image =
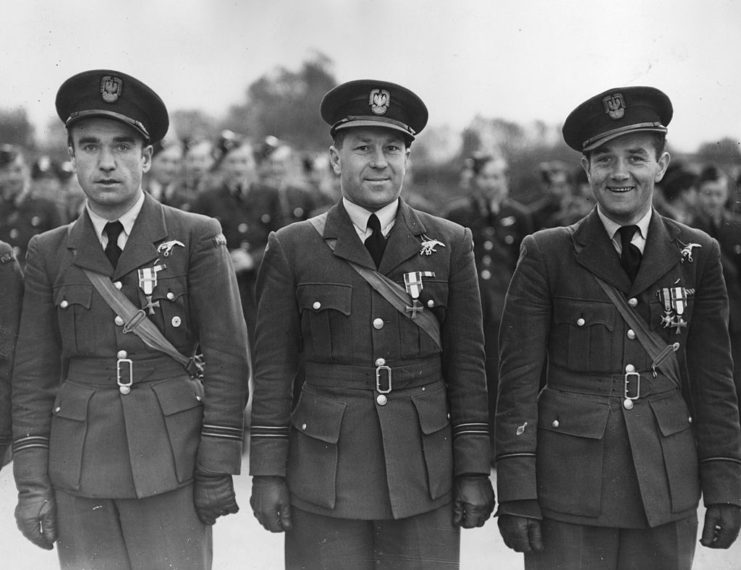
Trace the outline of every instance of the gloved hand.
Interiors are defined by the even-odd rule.
[[[536,519],[513,515],[501,514],[498,519],[498,524],[500,531],[506,545],[517,552],[528,552],[532,551],[539,552],[543,550],[543,546],[541,534],[540,521]]]
[[[219,516],[237,513],[239,509],[237,504],[231,474],[215,474],[196,471],[194,485],[194,503],[197,515],[202,522],[207,525],[213,525]]]
[[[265,529],[271,532],[281,532],[290,530],[292,526],[289,490],[283,477],[273,476],[253,476],[252,495],[250,501],[255,517]]]
[[[53,490],[47,475],[48,465],[48,449],[33,448],[25,450],[15,455],[13,466],[16,485],[18,492],[18,503],[15,510],[15,515],[18,528],[27,539],[41,548],[48,550],[53,549],[53,544],[57,539],[56,514],[56,505]]]
[[[730,547],[736,539],[739,533],[741,526],[741,508],[735,505],[729,504],[714,504],[707,507],[702,535],[700,542],[704,546],[711,548],[726,549]]]
[[[481,527],[490,517],[493,511],[495,498],[491,482],[487,475],[462,475],[455,478],[454,490],[453,525],[465,528]]]

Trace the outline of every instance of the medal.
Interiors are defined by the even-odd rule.
[[[656,292],[664,310],[664,314],[661,318],[661,326],[664,328],[675,328],[675,334],[680,334],[682,329],[687,327],[687,321],[682,317],[686,311],[688,297],[694,293],[694,289],[687,289],[683,287],[665,287]]]
[[[139,285],[143,292],[147,300],[147,304],[143,308],[143,310],[147,310],[150,315],[154,315],[154,308],[160,306],[160,301],[152,302],[152,295],[157,283],[157,273],[165,268],[165,265],[155,265],[152,267],[147,267],[138,269]]]
[[[422,312],[424,308],[419,301],[419,297],[423,287],[423,277],[434,277],[436,273],[429,271],[416,271],[403,274],[404,279],[405,289],[412,299],[412,306],[407,306],[406,310],[411,313],[411,318],[415,318],[418,312]]]
[[[438,240],[429,238],[427,235],[423,234],[422,237],[422,247],[420,251],[420,255],[424,255],[428,256],[432,254],[437,252],[436,247],[447,247],[443,243]]]

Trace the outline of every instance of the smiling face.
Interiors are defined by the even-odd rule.
[[[634,224],[646,214],[651,207],[655,183],[661,180],[669,163],[670,155],[664,151],[658,156],[655,139],[651,134],[639,132],[625,135],[609,141],[592,151],[589,155],[582,158],[582,165],[586,172],[593,193],[602,213],[615,222],[622,225]]]
[[[375,211],[397,199],[401,192],[410,152],[402,135],[391,129],[371,127],[349,128],[342,137],[339,148],[333,145],[330,149],[330,160],[335,173],[340,176],[342,195],[350,201],[370,211]]]
[[[80,185],[87,196],[89,205],[96,213],[110,220],[116,219],[131,208],[140,196],[142,175],[151,165],[152,145],[146,145],[141,135],[130,127],[118,121],[105,118],[90,118],[79,121],[71,127],[70,136],[72,145],[69,149]]]

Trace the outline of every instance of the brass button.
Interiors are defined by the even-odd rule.
[[[633,401],[629,399],[625,399],[623,403],[624,408],[627,410],[632,410],[634,406],[634,405]]]
[[[117,358],[120,359],[126,359],[128,355],[126,350],[121,350],[117,352]]]
[[[69,306],[69,302],[65,299],[60,302],[60,308],[65,309],[67,309]]]
[[[386,396],[382,394],[381,394],[377,396],[376,400],[379,406],[384,406],[387,404],[387,400],[388,401]]]
[[[486,269],[482,270],[480,275],[482,279],[487,280],[488,280],[491,278],[491,274],[490,270]]]
[[[114,281],[114,285],[119,291],[122,287],[122,282],[120,281],[116,281],[115,283]]]
[[[166,295],[166,298],[171,301],[172,301],[175,299],[175,295],[172,291],[168,291]]]
[[[171,322],[172,326],[177,328],[177,327],[181,326],[182,323],[182,319],[178,316],[174,316],[171,320]]]
[[[386,362],[384,358],[378,358],[377,360],[376,358],[375,365],[378,366],[383,366],[387,363]]]
[[[312,304],[312,308],[315,310],[318,310],[322,307],[321,302],[317,301],[316,301]]]
[[[577,326],[582,327],[586,324],[586,323],[585,319],[580,317],[581,318],[578,318],[576,322]]]
[[[57,413],[61,411],[61,406],[57,406],[55,409],[55,413]]]
[[[248,224],[246,223],[240,223],[238,226],[238,232],[241,233],[246,233],[248,229]]]
[[[114,323],[118,326],[122,326],[124,325],[124,321],[122,317],[117,315],[114,320]]]
[[[638,303],[638,299],[634,297],[628,299],[628,304],[632,307],[636,307]]]
[[[688,422],[691,424],[693,421],[693,419],[690,415],[688,418]]]
[[[484,250],[489,251],[490,251],[493,249],[494,245],[492,241],[488,240],[486,240],[483,245]]]
[[[557,420],[553,420],[552,425],[553,428],[559,428],[560,424],[559,420],[555,419]]]
[[[435,303],[433,299],[429,299],[427,302],[427,307],[429,308],[433,308],[435,305]]]
[[[627,364],[625,367],[625,372],[635,372],[635,366],[631,364]]]
[[[372,323],[374,328],[379,330],[383,328],[384,324],[384,323],[383,319],[379,318],[375,318]]]
[[[636,334],[633,329],[629,329],[626,334],[627,334],[628,339],[633,340],[636,338]]]
[[[307,424],[305,423],[303,423],[301,427],[301,429],[305,431],[307,428]]]

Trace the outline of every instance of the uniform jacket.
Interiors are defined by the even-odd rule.
[[[503,512],[511,501],[537,501],[544,515],[564,521],[591,525],[628,527],[655,526],[694,514],[701,491],[705,504],[726,503],[741,504],[741,454],[737,407],[727,331],[728,301],[722,275],[718,243],[703,233],[653,213],[639,274],[631,284],[595,210],[572,227],[545,230],[524,238],[519,262],[508,293],[500,341],[500,392],[496,418],[497,448],[497,480]],[[660,366],[656,377],[651,374],[651,360],[593,277],[597,276],[617,288],[639,315],[668,343],[678,343],[682,392],[667,381]],[[657,293],[661,287],[683,287],[689,296],[683,316],[686,326],[662,327],[665,309]],[[624,407],[624,373],[632,368],[641,374],[642,395],[629,410]],[[612,383],[613,393],[608,396],[590,388]],[[541,372],[547,363],[546,386],[540,394]],[[563,388],[564,383],[580,383],[581,389]]]
[[[27,194],[19,201],[5,201],[0,199],[0,239],[12,246],[16,256],[20,263],[24,263],[27,245],[33,236],[61,225],[62,223],[61,215],[55,203],[43,197],[36,197],[31,194]]]
[[[400,314],[348,265],[347,260],[375,270],[374,264],[341,204],[329,210],[322,237],[309,221],[295,223],[271,235],[257,283],[259,299],[255,386],[252,415],[250,474],[286,476],[293,503],[301,508],[334,517],[364,519],[403,518],[435,509],[450,501],[453,475],[489,473],[486,391],[480,304],[470,231],[450,222],[416,211],[401,201],[395,224],[389,235],[379,271],[402,286],[404,272],[431,271],[435,275],[424,277],[419,301],[441,324],[442,350],[408,318]],[[394,379],[393,390],[382,398],[374,389],[375,372],[378,365],[389,366]],[[291,384],[301,365],[306,367],[306,381],[293,411]],[[430,255],[421,255],[422,242],[433,238],[441,242]],[[336,240],[333,252],[324,241]],[[365,378],[368,383],[359,388],[358,378]]]
[[[24,448],[49,446],[49,472],[53,486],[74,494],[90,497],[129,498],[160,494],[191,482],[195,466],[216,473],[239,473],[241,454],[242,411],[246,402],[248,370],[246,333],[231,262],[217,221],[163,206],[147,195],[115,270],[110,266],[86,212],[75,222],[37,236],[30,243],[26,274],[27,286],[17,348],[14,381],[14,451],[19,454]],[[143,307],[148,303],[139,284],[139,269],[160,266],[151,301],[155,306],[148,316],[175,347],[186,356],[201,350],[205,361],[205,399],[197,399],[188,375],[161,353],[147,347],[134,333],[125,333],[122,323],[82,272],[83,267],[108,275],[134,304]],[[131,358],[135,383],[129,395],[120,394],[116,381],[117,358]],[[147,369],[147,359],[161,359],[153,369]]]
[[[11,388],[10,384],[13,353],[15,345],[20,314],[23,290],[23,280],[21,270],[10,245],[4,242],[0,242],[0,293],[0,337],[0,448],[9,446],[12,440],[11,425],[11,400],[10,396]]]

